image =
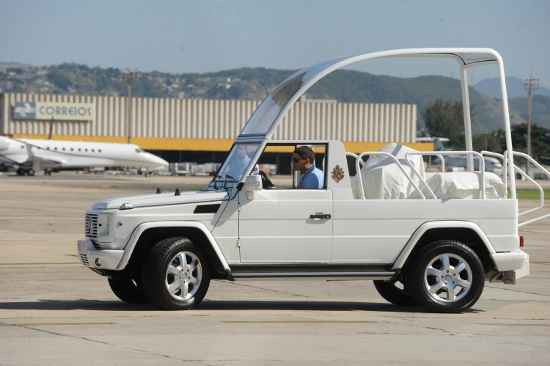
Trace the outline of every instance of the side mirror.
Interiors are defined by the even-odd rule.
[[[262,179],[261,175],[250,175],[245,178],[245,180],[243,189],[248,192],[250,192],[262,190]]]
[[[262,177],[259,175],[250,175],[245,178],[245,180],[242,189],[245,192],[248,199],[251,200],[254,198],[254,192],[263,190],[262,189]]]

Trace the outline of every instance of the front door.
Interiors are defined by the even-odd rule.
[[[332,242],[332,198],[331,191],[325,189],[311,190],[304,189],[274,190],[265,189],[254,193],[254,197],[250,200],[245,192],[241,192],[239,198],[238,226],[240,251],[242,263],[325,263],[329,261]]]

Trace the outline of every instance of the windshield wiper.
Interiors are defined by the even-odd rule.
[[[227,178],[231,179],[233,182],[237,181],[234,177],[229,174],[225,174],[224,180],[227,181]]]
[[[228,178],[231,179],[232,182],[236,182],[237,180],[229,174],[225,174],[223,182],[223,188],[226,189],[227,187]]]
[[[227,188],[226,184],[229,182],[235,182],[237,181],[234,177],[229,174],[225,174],[224,176],[220,175],[216,175],[209,184],[209,186],[213,186],[215,188],[213,189],[218,189],[218,183],[222,181],[222,188],[225,189]]]

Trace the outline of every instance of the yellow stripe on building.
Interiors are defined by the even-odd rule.
[[[233,139],[196,139],[174,138],[156,138],[136,137],[131,139],[131,143],[135,144],[143,149],[148,150],[185,151],[210,151],[221,152],[228,151],[233,143]],[[118,136],[97,136],[75,135],[53,135],[52,140],[69,141],[104,142],[107,143],[127,143],[127,138]],[[366,142],[344,141],[345,146],[347,151],[357,153],[368,151],[375,151],[379,150],[388,143],[382,142]],[[407,146],[419,151],[428,151],[433,150],[433,143],[404,143],[403,145]],[[46,139],[49,137],[43,134],[13,134],[14,138]]]

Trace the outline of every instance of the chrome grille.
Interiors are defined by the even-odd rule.
[[[98,215],[96,214],[86,214],[85,223],[85,236],[91,238],[97,238],[98,220]]]
[[[86,254],[80,254],[81,261],[85,266],[89,266],[89,262]]]

